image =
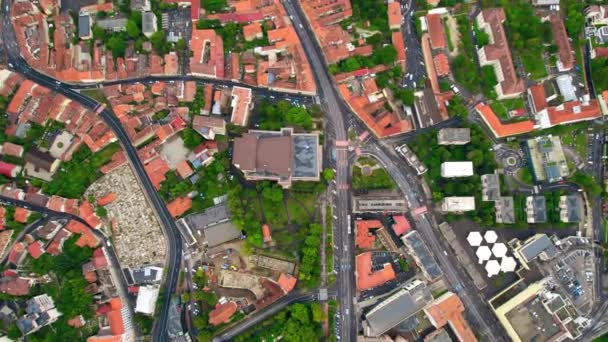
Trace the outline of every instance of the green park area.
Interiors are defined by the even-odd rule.
[[[464,145],[439,145],[437,139],[437,130],[431,130],[419,135],[408,145],[418,157],[428,168],[428,172],[424,176],[432,192],[433,201],[438,202],[449,196],[475,196],[478,210],[467,212],[467,216],[477,223],[489,225],[494,223],[494,208],[492,202],[481,202],[481,188],[480,175],[493,173],[497,167],[492,150],[492,143],[477,126],[470,126],[471,141]],[[441,164],[448,161],[473,161],[474,176],[458,178],[442,178],[441,173]],[[453,217],[449,214],[448,219]]]
[[[239,335],[234,340],[235,342],[256,341],[275,341],[280,339],[286,341],[317,341],[322,340],[322,323],[325,319],[325,314],[320,303],[314,302],[309,304],[296,303],[289,306],[273,316],[254,326],[254,327]]]
[[[364,157],[358,159],[353,167],[352,186],[354,190],[369,190],[386,189],[390,190],[396,187],[394,182],[388,173],[375,159]]]

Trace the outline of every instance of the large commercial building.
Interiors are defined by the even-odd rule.
[[[588,320],[578,315],[576,309],[568,300],[557,293],[547,290],[547,283],[550,279],[544,279],[526,287],[521,280],[517,282],[490,300],[490,305],[512,341],[516,342],[529,341],[536,341],[540,342],[553,341],[576,340],[581,334]]]
[[[286,188],[290,187],[293,181],[318,181],[320,176],[322,152],[318,134],[308,134],[294,133],[292,128],[284,128],[279,131],[267,131],[253,130],[234,140],[233,164],[242,171],[248,180],[275,180],[280,185]]]
[[[529,238],[522,243],[520,240],[516,239],[509,241],[509,245],[514,249],[514,256],[518,259],[524,268],[529,269],[529,263],[537,258],[544,260],[549,260],[557,255],[557,250],[552,240],[545,234],[536,234]]]
[[[411,232],[401,237],[401,239],[423,273],[429,281],[433,281],[439,278],[442,274],[441,269],[427,246],[422,239],[418,231],[411,231]]]

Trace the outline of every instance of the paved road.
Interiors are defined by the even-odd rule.
[[[355,282],[353,269],[354,261],[354,240],[349,233],[347,216],[349,215],[349,191],[347,186],[348,182],[349,168],[346,148],[337,148],[335,151],[336,187],[334,217],[338,232],[334,238],[335,244],[339,247],[335,254],[339,263],[339,272],[337,277],[338,289],[338,297],[340,301],[340,310],[341,316],[344,320],[340,326],[340,336],[342,341],[347,342],[356,340],[358,328],[354,312]],[[335,141],[347,141],[346,122],[344,114],[349,113],[343,111],[341,100],[326,67],[325,61],[320,47],[316,41],[311,38],[315,36],[300,6],[292,0],[287,0],[283,3],[287,13],[291,17],[297,32],[315,76],[319,95],[329,120],[329,127],[333,128],[333,137],[330,131],[325,138]]]

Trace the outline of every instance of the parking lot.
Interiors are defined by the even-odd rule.
[[[557,286],[563,291],[559,291],[567,296],[581,313],[588,313],[594,300],[594,259],[593,255],[590,251],[583,249],[576,249],[569,252],[563,257],[556,260],[551,267],[551,272],[555,280]]]

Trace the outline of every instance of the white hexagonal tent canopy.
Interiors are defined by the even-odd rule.
[[[485,268],[487,272],[488,277],[491,277],[495,275],[498,275],[501,270],[501,268],[499,263],[497,260],[491,259],[493,260],[490,260],[486,263]]]
[[[469,245],[475,247],[480,246],[483,241],[483,238],[480,232],[477,231],[473,231],[468,234],[467,239]]]
[[[498,258],[502,258],[502,257],[506,256],[507,250],[507,248],[505,244],[503,243],[497,243],[493,245],[491,250],[492,250],[493,255]]]
[[[484,235],[484,238],[486,242],[492,244],[497,242],[498,237],[495,231],[491,230],[487,231],[486,231]]]
[[[513,257],[509,256],[508,257],[504,257],[501,259],[500,270],[503,272],[514,272],[516,268],[517,264],[515,259]]]
[[[485,261],[486,261],[490,259],[492,255],[492,253],[489,247],[487,246],[481,246],[477,249],[476,253],[479,263],[481,264]]]

